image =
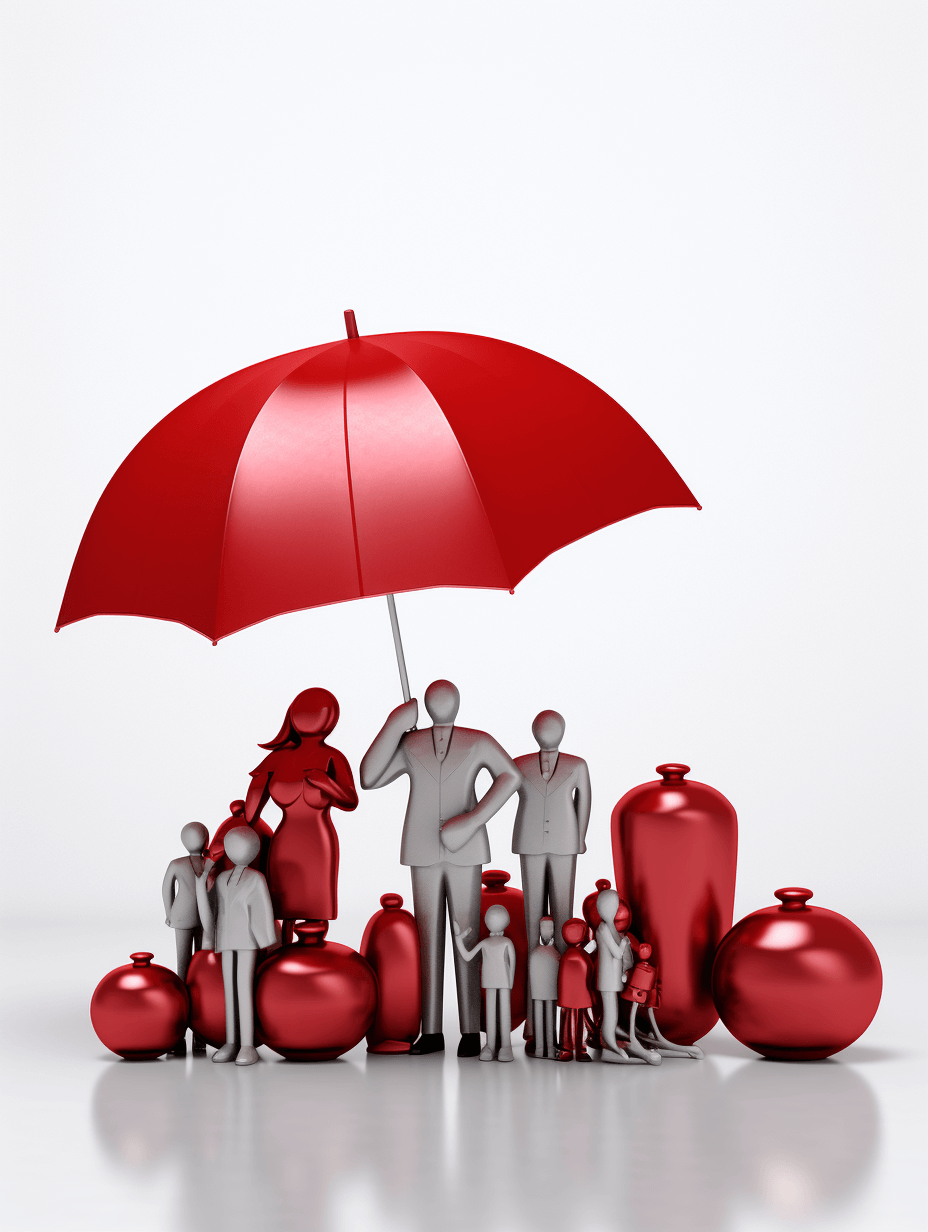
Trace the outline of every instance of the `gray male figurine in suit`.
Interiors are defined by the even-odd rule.
[[[591,787],[587,763],[581,758],[558,751],[566,726],[563,717],[554,710],[545,710],[536,716],[531,729],[540,751],[514,759],[522,778],[511,850],[520,856],[527,937],[533,940],[539,937],[541,917],[549,915],[553,918],[555,943],[562,954],[565,949],[561,928],[572,915],[577,854],[586,852],[585,839],[591,811]],[[528,1018],[526,1035],[531,1034]]]
[[[422,1034],[409,1051],[414,1054],[443,1051],[442,1004],[446,912],[466,930],[480,931],[481,866],[491,858],[485,825],[519,787],[520,776],[511,758],[492,737],[481,731],[454,726],[461,699],[457,689],[450,681],[438,680],[428,686],[423,700],[434,725],[421,731],[413,730],[419,714],[415,698],[393,710],[360,764],[361,786],[367,790],[383,787],[405,773],[410,777],[410,791],[401,844],[400,863],[410,866],[415,917],[419,931],[422,979]],[[461,1038],[457,1056],[477,1056],[480,1051],[480,985],[477,967],[463,961],[455,948],[454,956]],[[474,784],[478,776],[486,768],[494,781],[478,803]]]

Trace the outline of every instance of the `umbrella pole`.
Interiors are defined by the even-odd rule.
[[[392,593],[386,595],[400,678],[404,701],[408,702],[410,698],[410,692],[404,654],[398,620],[394,596]]]

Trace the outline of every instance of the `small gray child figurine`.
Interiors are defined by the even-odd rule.
[[[557,1043],[555,1029],[555,1015],[560,954],[554,942],[554,919],[549,916],[543,916],[539,924],[540,942],[529,955],[528,974],[534,1029],[534,1038],[526,1042],[526,1055],[538,1058],[556,1059],[555,1052]]]
[[[175,931],[177,975],[185,981],[193,950],[199,950],[202,945],[203,929],[197,904],[196,879],[203,872],[209,835],[206,827],[195,821],[184,826],[179,837],[189,855],[171,861],[167,868],[162,887],[162,894],[165,911],[165,923]]]
[[[505,1062],[514,1060],[511,1042],[511,991],[514,980],[516,957],[514,944],[503,932],[510,922],[508,910],[497,904],[489,908],[485,916],[485,922],[490,934],[469,951],[464,945],[462,938],[472,931],[469,927],[462,932],[456,920],[453,924],[456,946],[462,958],[469,962],[476,954],[481,953],[481,985],[486,995],[486,1043],[479,1055],[480,1060]],[[500,1032],[497,1036],[497,1018]]]

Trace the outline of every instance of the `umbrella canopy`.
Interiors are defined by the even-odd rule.
[[[409,332],[355,337],[278,356],[232,374],[194,395],[155,426],[117,469],[91,516],[72,567],[56,627],[99,614],[131,614],[181,622],[214,641],[280,613],[398,591],[448,586],[511,589],[548,554],[608,524],[659,506],[700,506],[665,456],[621,406],[583,376],[541,354],[488,337],[446,332]]]

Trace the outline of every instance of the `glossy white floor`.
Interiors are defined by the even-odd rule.
[[[780,1229],[903,1230],[925,1227],[924,1168],[925,1057],[915,1040],[924,1035],[923,933],[897,928],[870,931],[884,962],[886,987],[880,1012],[864,1039],[829,1062],[793,1066],[757,1060],[719,1027],[708,1037],[705,1063],[667,1062],[657,1071],[529,1062],[518,1045],[513,1065],[458,1062],[454,1057],[368,1058],[362,1046],[338,1062],[301,1066],[272,1058],[247,1071],[198,1059],[132,1064],[113,1059],[97,1042],[87,1017],[91,988],[134,942],[102,933],[49,930],[45,935],[10,937],[5,971],[4,1120],[2,1227],[13,1232],[84,1229],[100,1232],[310,1229],[322,1232],[435,1232],[441,1228],[486,1232],[651,1229],[655,1232]]]

